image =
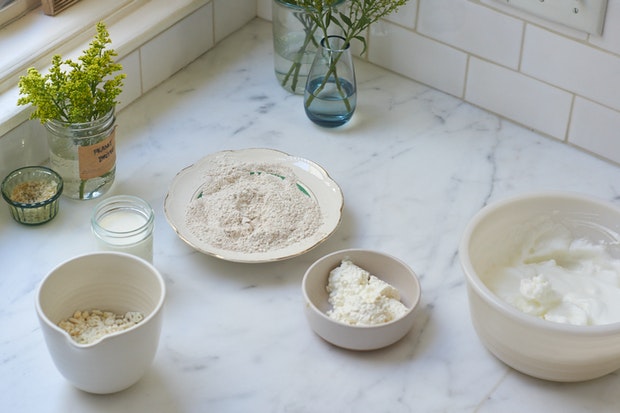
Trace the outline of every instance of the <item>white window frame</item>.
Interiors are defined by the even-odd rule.
[[[55,16],[48,16],[43,13],[39,0],[38,7],[29,11],[0,30],[0,47],[3,57],[0,61],[0,93],[10,87],[14,86],[19,76],[25,72],[27,68],[33,66],[41,70],[46,68],[54,54],[65,54],[86,42],[93,36],[95,27],[97,22],[103,20],[108,24],[113,23],[118,17],[127,13],[150,0],[82,0]],[[12,3],[7,8],[17,5],[23,2],[30,2],[34,0],[17,0],[18,3]]]
[[[1,28],[13,21],[24,15],[29,11],[39,6],[41,1],[40,0],[0,0],[0,28]],[[2,7],[2,4],[5,4],[6,1],[10,1],[6,6]]]
[[[94,35],[96,22],[103,20],[107,24],[112,40],[112,46],[118,53],[118,60],[122,60],[141,46],[198,9],[210,3],[229,0],[134,0],[128,5],[106,16],[97,15],[96,8],[88,7],[84,10],[84,6],[90,4],[111,3],[117,6],[124,0],[82,0],[55,16],[44,16],[41,6],[0,30],[0,65],[4,63],[4,69],[0,69],[0,142],[4,135],[27,120],[30,112],[29,107],[16,105],[19,96],[17,84],[20,76],[26,73],[27,67],[35,67],[43,72],[48,69],[53,55],[58,54],[66,58],[76,59]],[[33,40],[41,41],[46,50],[35,50],[34,57],[20,50]],[[69,32],[62,25],[71,20],[80,22],[82,29]],[[6,57],[12,55],[12,49],[17,48],[16,52],[22,54],[22,59],[11,59],[12,65],[7,66]],[[61,34],[62,41],[53,35]],[[36,20],[31,22],[33,14]]]

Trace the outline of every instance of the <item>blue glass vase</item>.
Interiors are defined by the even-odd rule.
[[[322,39],[309,72],[304,94],[304,106],[306,114],[311,121],[323,127],[337,127],[345,124],[350,120],[355,110],[357,101],[357,91],[354,67],[349,45],[342,36],[333,35]]]

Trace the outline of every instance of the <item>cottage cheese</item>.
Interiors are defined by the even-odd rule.
[[[610,253],[608,244],[595,244],[586,240],[573,237],[569,229],[561,225],[543,226],[524,242],[514,258],[504,267],[498,269],[487,275],[488,286],[500,297],[523,312],[549,321],[577,325],[596,325],[620,322],[620,260],[614,258]]]
[[[400,295],[397,289],[361,268],[357,266],[349,259],[344,259],[340,266],[331,271],[328,280],[327,291],[329,295],[329,302],[333,307],[327,313],[332,319],[352,325],[373,325],[385,323],[395,320],[405,315],[408,310],[406,306],[400,302]]]

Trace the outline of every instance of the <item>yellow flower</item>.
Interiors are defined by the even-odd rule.
[[[31,104],[36,108],[31,115],[31,119],[38,119],[43,123],[50,119],[73,123],[89,122],[102,116],[111,110],[117,103],[116,98],[122,92],[123,80],[127,75],[121,73],[113,76],[115,72],[122,70],[122,65],[112,60],[117,54],[114,50],[105,48],[111,41],[109,34],[104,23],[100,21],[97,25],[97,34],[83,53],[76,62],[69,59],[63,61],[60,55],[55,55],[52,59],[52,65],[48,73],[43,75],[34,68],[28,68],[26,76],[21,76],[18,84],[20,93],[17,105],[24,105]]]

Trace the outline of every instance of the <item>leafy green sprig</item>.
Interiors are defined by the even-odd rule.
[[[364,33],[366,29],[381,18],[395,12],[402,6],[406,4],[409,0],[350,0],[346,1],[344,7],[336,8],[340,1],[336,0],[288,0],[292,3],[304,9],[308,15],[322,32],[324,38],[328,37],[328,29],[332,24],[338,27],[342,31],[341,35],[345,38],[345,43],[349,44],[354,38],[363,43],[362,55],[366,50],[367,42]]]
[[[309,17],[322,33],[326,47],[330,48],[329,41],[329,28],[335,26],[341,31],[340,35],[344,38],[344,45],[348,47],[352,40],[356,39],[364,45],[360,54],[364,54],[367,48],[366,31],[370,26],[381,18],[395,12],[402,6],[406,4],[408,0],[346,0],[344,7],[336,8],[338,0],[288,0],[292,3],[304,9]],[[351,109],[350,104],[338,77],[337,70],[337,64],[342,54],[336,54],[333,59],[320,85],[314,93],[307,96],[304,105],[308,108],[318,93],[327,85],[329,79],[333,77],[337,88],[344,100],[347,110]]]
[[[116,72],[122,70],[122,64],[116,63],[113,58],[118,54],[112,49],[106,49],[107,45],[111,43],[111,39],[104,23],[99,21],[96,28],[98,32],[87,48],[79,58],[77,62],[69,59],[63,61],[61,56],[55,55],[52,59],[52,64],[48,73],[44,75],[34,68],[29,68],[26,75],[21,77],[18,83],[20,94],[17,104],[22,105],[32,104],[35,108],[31,115],[31,119],[39,119],[43,124],[49,120],[56,120],[71,123],[80,123],[87,122],[100,118],[114,108],[117,103],[116,98],[122,92],[123,80],[127,76],[123,73],[112,76]]]

